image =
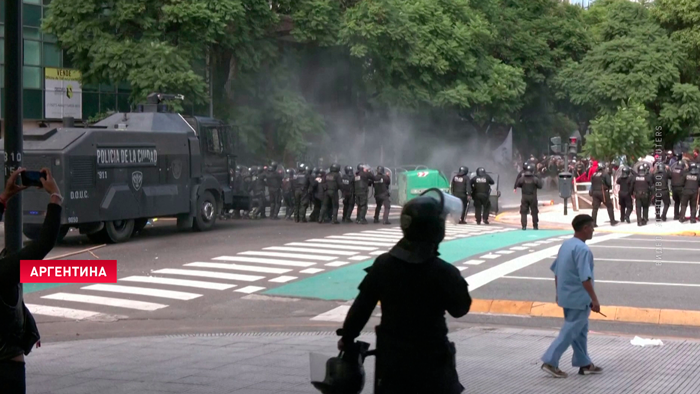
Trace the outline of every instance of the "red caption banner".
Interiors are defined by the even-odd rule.
[[[117,283],[117,260],[22,260],[20,263],[20,283]]]

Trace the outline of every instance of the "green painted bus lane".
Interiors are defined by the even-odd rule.
[[[326,300],[338,300],[347,301],[355,298],[358,292],[357,287],[365,275],[364,269],[372,264],[375,259],[371,259],[347,266],[268,290],[263,294],[282,296],[312,298]],[[488,234],[444,242],[440,246],[440,257],[446,261],[455,264],[466,260],[474,256],[532,241],[571,234],[573,231],[557,230],[540,230],[538,231],[512,231],[494,234]]]

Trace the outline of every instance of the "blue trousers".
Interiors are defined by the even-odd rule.
[[[541,359],[542,362],[558,368],[561,357],[570,345],[573,349],[572,366],[577,367],[584,367],[590,365],[591,361],[588,355],[587,348],[588,323],[591,310],[587,308],[584,310],[564,308],[564,314],[565,322],[558,336],[550,346]]]

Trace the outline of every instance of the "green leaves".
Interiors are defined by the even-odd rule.
[[[601,114],[591,121],[592,134],[587,135],[583,149],[585,153],[598,160],[610,161],[622,155],[642,157],[648,154],[653,145],[653,132],[646,119],[648,113],[643,104],[631,102],[627,103],[623,102],[613,112]]]

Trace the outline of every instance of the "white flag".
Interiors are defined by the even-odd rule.
[[[513,155],[512,132],[512,127],[511,127],[508,134],[503,143],[492,152],[494,160],[501,165],[507,166],[511,164]]]

